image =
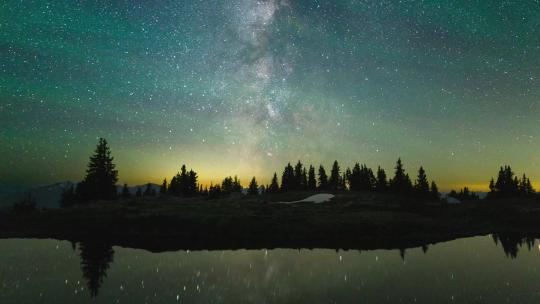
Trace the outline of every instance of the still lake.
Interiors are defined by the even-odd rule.
[[[403,250],[373,250],[369,251],[318,249],[290,249],[219,251],[184,251],[153,253],[145,250],[125,248],[94,243],[71,243],[66,241],[23,239],[0,239],[0,303],[280,303],[516,303],[540,303],[540,253],[537,240],[516,238],[511,236],[480,236],[436,244],[428,247]]]

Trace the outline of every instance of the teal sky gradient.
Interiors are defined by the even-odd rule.
[[[109,140],[120,171],[120,181],[134,184],[171,178],[183,162],[198,171],[203,182],[218,181],[224,176],[237,174],[245,182],[254,175],[265,183],[289,161],[328,165],[337,158],[345,168],[359,162],[392,170],[396,159],[401,156],[412,177],[421,164],[426,167],[429,179],[435,179],[443,190],[464,185],[483,190],[500,165],[510,164],[518,174],[525,172],[540,183],[540,5],[538,1],[291,1],[280,0],[182,1],[7,1],[0,4],[0,125],[0,183],[37,185],[64,180],[79,180],[99,136]]]

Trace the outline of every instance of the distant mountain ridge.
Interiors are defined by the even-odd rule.
[[[35,201],[38,208],[58,208],[61,194],[63,190],[75,184],[70,181],[65,181],[63,182],[59,182],[48,185],[35,187],[24,187],[12,186],[14,187],[6,186],[0,186],[0,206],[4,207],[6,206],[10,206],[28,196],[29,194]]]
[[[35,201],[38,208],[60,208],[60,198],[63,190],[71,186],[75,186],[75,183],[70,181],[65,181],[63,182],[59,182],[48,185],[35,187],[12,186],[4,185],[0,185],[0,207],[9,207],[25,198],[30,194]],[[129,188],[131,194],[134,195],[139,187],[143,193],[148,184],[131,186]],[[151,188],[159,194],[160,185],[151,183]],[[123,185],[118,185],[117,187],[119,194],[122,189]]]

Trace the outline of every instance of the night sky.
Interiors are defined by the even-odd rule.
[[[122,183],[158,182],[175,174],[183,162],[197,171],[203,183],[220,181],[223,176],[237,174],[245,184],[252,175],[267,183],[274,171],[281,171],[286,162],[323,163],[328,169],[335,158],[344,166],[352,166],[356,161],[391,170],[400,156],[412,177],[423,163],[430,179],[435,179],[442,190],[467,184],[474,189],[484,189],[501,164],[510,164],[517,173],[527,173],[535,182],[540,181],[540,4],[538,0],[502,1],[338,1],[251,0],[195,1],[4,1],[0,5],[0,184],[37,185],[66,180],[80,180],[99,136],[109,140]]]

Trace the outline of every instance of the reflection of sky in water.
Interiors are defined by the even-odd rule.
[[[314,250],[293,250],[289,249],[237,251],[168,252],[155,254],[146,251],[114,247],[114,257],[96,299],[91,299],[81,271],[79,250],[73,251],[69,242],[46,240],[1,240],[0,263],[0,303],[74,303],[98,302],[111,303],[172,303],[176,302],[201,303],[275,302],[308,303],[397,302],[443,303],[447,302],[504,303],[537,303],[540,297],[538,286],[538,250],[528,250],[526,243],[520,248],[516,259],[508,259],[500,243],[496,246],[491,237],[477,237],[430,246],[426,254],[419,248],[407,250],[404,262],[398,250],[354,251]]]

